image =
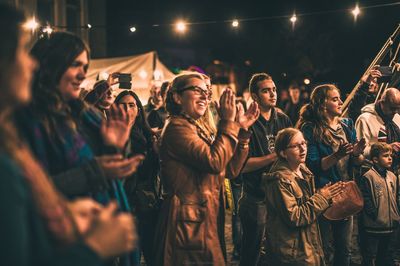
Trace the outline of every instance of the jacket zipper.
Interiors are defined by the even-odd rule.
[[[390,229],[392,228],[391,213],[390,200],[390,196],[388,187],[387,182],[386,176],[385,179],[384,179],[387,192],[388,205],[389,217],[389,223]]]

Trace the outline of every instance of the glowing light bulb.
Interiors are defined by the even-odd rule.
[[[33,18],[27,21],[24,25],[25,28],[28,29],[32,31],[35,31],[39,26],[39,24],[36,20],[34,16]]]
[[[290,19],[291,22],[294,23],[297,21],[297,16],[294,14]]]
[[[239,26],[239,22],[236,18],[234,21],[233,19],[232,26],[236,28]]]
[[[361,12],[360,8],[359,7],[357,3],[355,7],[351,12],[353,14],[354,18],[355,22],[356,21],[358,17]]]
[[[184,33],[187,29],[186,23],[183,21],[178,21],[175,25],[175,27],[176,31],[180,33]]]

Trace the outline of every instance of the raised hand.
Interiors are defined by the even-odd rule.
[[[107,83],[109,84],[110,88],[111,86],[116,84],[119,83],[119,74],[118,72],[114,72],[110,74],[109,75],[107,79]]]
[[[392,148],[394,152],[399,152],[400,150],[400,142],[394,142],[389,144]]]
[[[114,201],[101,210],[96,218],[90,231],[84,240],[88,246],[92,248],[102,259],[112,257],[131,251],[136,247],[137,241],[137,237],[136,230],[133,218],[131,214],[123,213],[116,214],[117,205]]]
[[[124,178],[128,177],[137,171],[138,167],[144,158],[144,155],[137,155],[130,158],[123,158],[122,155],[117,154],[115,155],[104,155],[96,158],[96,159],[100,166],[103,170],[107,178]]]
[[[365,148],[366,148],[366,139],[364,138],[360,139],[353,147],[353,156],[357,157],[363,153]]]
[[[236,113],[236,106],[235,102],[236,98],[233,92],[230,88],[227,88],[222,94],[220,98],[219,105],[217,105],[217,107],[218,113],[221,119],[222,120],[235,121]]]
[[[122,106],[118,106],[112,105],[107,113],[107,120],[103,120],[101,127],[101,132],[103,139],[104,143],[107,145],[116,147],[120,149],[123,149],[129,137],[130,131],[129,122],[129,118]]]
[[[376,82],[376,80],[382,76],[381,72],[377,69],[378,65],[376,65],[367,73],[361,78],[362,81],[369,84],[372,82]]]
[[[341,141],[340,145],[338,149],[334,154],[337,159],[340,159],[346,156],[347,155],[351,154],[353,151],[353,145],[350,143]]]
[[[254,123],[258,118],[260,114],[260,111],[256,102],[252,102],[249,108],[246,112],[244,112],[244,108],[242,104],[240,103],[237,104],[237,109],[236,120],[240,125],[243,129],[248,130],[249,127],[254,124]]]

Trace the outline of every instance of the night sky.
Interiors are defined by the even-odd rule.
[[[217,59],[233,67],[246,82],[251,73],[265,71],[273,76],[278,86],[286,86],[292,80],[302,81],[304,77],[310,77],[313,83],[326,82],[334,82],[344,91],[350,91],[384,43],[400,22],[400,5],[362,10],[356,24],[350,11],[335,12],[298,17],[294,31],[288,18],[282,18],[254,21],[241,22],[238,29],[233,29],[230,23],[221,21],[234,19],[291,15],[294,10],[297,14],[320,12],[354,8],[356,1],[330,1],[326,0],[312,1],[189,1],[109,1],[107,3],[108,56],[120,56],[137,54],[153,50],[157,51],[161,60],[171,69],[184,69],[191,65],[195,65],[204,69]],[[176,34],[171,26],[179,17],[189,22],[218,21],[217,23],[190,25],[186,34],[180,36]],[[397,1],[359,1],[359,7],[397,2]],[[134,33],[128,32],[131,25],[135,25],[138,30]],[[161,25],[153,28],[154,23]]]

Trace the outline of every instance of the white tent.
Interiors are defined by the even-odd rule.
[[[132,73],[132,88],[138,95],[143,104],[146,104],[150,94],[149,90],[152,81],[160,81],[171,80],[176,76],[158,59],[157,52],[153,51],[139,55],[122,57],[98,59],[91,60],[87,75],[87,77],[83,86],[87,90],[91,90],[99,73],[104,72],[110,74],[114,72],[127,73]]]

